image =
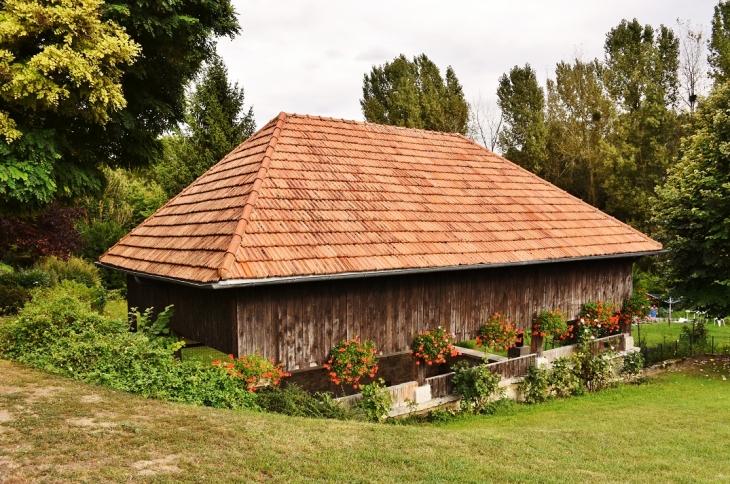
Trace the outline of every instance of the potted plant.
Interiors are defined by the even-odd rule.
[[[434,329],[418,332],[413,341],[411,351],[415,358],[415,364],[418,368],[418,382],[422,384],[425,379],[422,363],[429,365],[446,363],[447,356],[457,356],[461,354],[454,345],[454,341],[455,335],[446,331],[445,329],[440,326]]]
[[[508,318],[498,313],[494,313],[479,329],[476,338],[478,346],[483,346],[494,350],[501,349],[507,350],[509,348],[514,346],[518,337],[518,333],[515,329],[514,325],[510,323]]]
[[[322,366],[328,370],[331,381],[336,385],[340,385],[344,396],[346,393],[343,385],[351,385],[354,389],[358,389],[360,384],[360,379],[366,376],[374,377],[378,370],[377,361],[377,353],[374,342],[370,340],[359,341],[359,336],[355,336],[352,340],[347,341],[343,340],[332,349],[330,359]]]
[[[539,312],[534,319],[532,327],[532,341],[531,352],[542,355],[543,343],[544,338],[552,336],[555,339],[567,333],[568,329],[567,322],[565,317],[560,309],[551,311],[545,310]]]

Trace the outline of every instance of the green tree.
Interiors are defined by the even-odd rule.
[[[716,82],[721,83],[730,79],[730,2],[726,1],[720,1],[714,8],[714,13],[711,26],[711,34],[708,45],[709,49],[708,61],[710,65],[711,69],[710,73]]]
[[[440,70],[424,53],[410,61],[402,54],[391,62],[387,62],[382,66],[373,66],[371,73],[364,76],[363,89],[363,98],[360,103],[366,121],[375,123],[429,130],[451,132],[466,134],[468,125],[469,109],[460,84],[452,68],[447,68],[445,78],[441,77]]]
[[[497,91],[498,105],[502,112],[504,125],[499,136],[498,146],[506,158],[539,175],[543,175],[545,167],[547,127],[545,119],[545,93],[538,83],[536,74],[531,65],[527,64],[523,67],[516,66],[500,78]]]
[[[730,144],[730,82],[717,85],[706,101],[700,103],[695,119],[696,131],[682,140],[680,161],[670,169],[666,185],[656,191],[658,198],[654,209],[654,222],[659,229],[657,235],[669,253],[669,284],[690,303],[708,308],[718,315],[727,315],[730,311],[730,154],[727,148]]]
[[[547,84],[548,96],[547,121],[548,128],[547,159],[544,168],[544,175],[546,179],[594,206],[602,209],[606,201],[603,189],[604,173],[604,160],[606,149],[606,139],[609,135],[615,111],[613,104],[606,94],[602,80],[603,65],[597,60],[586,62],[576,59],[573,63],[559,62],[556,67],[554,79],[549,79]]]
[[[100,173],[94,169],[96,165],[86,166],[71,154],[74,128],[96,126],[103,130],[114,114],[126,106],[121,80],[124,68],[133,63],[141,49],[117,24],[102,19],[103,5],[101,0],[54,1],[47,0],[6,0],[0,10],[0,160],[0,198],[5,209],[49,204],[54,197],[68,197],[88,189],[97,189],[101,186]]]
[[[165,148],[163,160],[155,166],[156,177],[170,198],[178,193],[237,146],[251,136],[255,130],[253,108],[244,109],[244,88],[229,83],[227,69],[221,57],[214,56],[204,69],[197,84],[188,97],[184,127],[178,129],[164,140]]]
[[[612,149],[606,158],[607,173],[604,187],[607,194],[605,210],[620,219],[644,229],[650,216],[650,200],[655,190],[664,180],[669,166],[677,156],[680,124],[676,109],[679,92],[679,41],[672,30],[662,25],[656,30],[649,25],[643,26],[635,19],[630,22],[624,20],[607,34],[605,45],[605,80],[607,89],[619,110],[611,143]]]
[[[238,33],[238,26],[230,0],[182,0],[174,2],[149,2],[142,0],[11,0],[2,2],[0,13],[0,146],[0,197],[6,210],[34,208],[50,202],[52,198],[71,200],[79,196],[100,191],[104,183],[103,165],[131,167],[147,164],[161,153],[160,135],[183,119],[185,88],[199,70],[202,63],[214,53],[216,37]]]

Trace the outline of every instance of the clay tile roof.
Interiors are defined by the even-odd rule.
[[[281,113],[117,243],[99,259],[103,264],[123,270],[202,283],[233,279],[259,279],[401,269],[421,269],[483,264],[523,263],[660,251],[661,244],[460,135],[409,129],[374,124]]]

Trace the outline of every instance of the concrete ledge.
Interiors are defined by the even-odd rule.
[[[453,395],[429,400],[418,405],[414,408],[404,407],[395,408],[388,413],[388,418],[401,417],[414,413],[418,414],[437,407],[452,403],[457,403],[460,399],[460,397]]]

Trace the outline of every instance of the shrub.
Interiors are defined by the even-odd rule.
[[[533,322],[532,332],[532,336],[539,336],[544,338],[550,336],[557,338],[567,333],[568,329],[567,323],[565,317],[559,308],[558,310],[550,311],[544,310],[539,312],[536,316]]]
[[[446,363],[446,356],[456,356],[460,354],[454,345],[454,334],[446,332],[447,331],[439,325],[437,328],[425,331],[419,331],[415,337],[412,346],[411,353],[417,358],[416,365],[420,364],[420,359],[429,365],[442,363]]]
[[[130,320],[130,324],[136,331],[149,337],[163,337],[170,334],[169,323],[174,313],[173,305],[169,305],[163,311],[158,314],[156,319],[153,319],[154,307],[150,307],[140,313],[136,307],[131,309],[129,313]]]
[[[484,413],[493,413],[494,408],[493,401],[501,397],[502,391],[499,387],[500,375],[491,372],[487,366],[483,364],[472,366],[466,361],[462,360],[452,368],[455,373],[452,379],[454,395],[455,394],[461,397],[461,407],[463,411],[472,412],[477,414]]]
[[[232,355],[228,355],[228,360],[223,361],[217,360],[210,363],[214,366],[222,368],[230,375],[232,379],[244,382],[249,391],[254,392],[257,388],[270,385],[278,386],[283,378],[291,375],[283,370],[283,364],[275,365],[273,359],[268,359],[258,354],[244,355],[234,359]]]
[[[273,386],[262,387],[257,393],[258,404],[261,408],[267,411],[291,416],[317,418],[339,419],[343,420],[353,418],[350,411],[333,400],[330,393],[309,393],[293,383],[288,383],[284,388]]]
[[[362,398],[356,403],[355,407],[363,411],[367,420],[375,422],[382,422],[386,418],[388,413],[392,408],[392,399],[389,391],[383,379],[379,379],[361,387]]]
[[[181,362],[172,356],[180,344],[168,338],[155,337],[139,332],[130,332],[126,321],[107,318],[91,309],[95,294],[100,288],[90,288],[73,281],[63,281],[52,288],[33,291],[32,299],[16,316],[5,320],[0,327],[0,355],[47,371],[149,397],[210,406],[236,408],[257,408],[256,397],[221,368]]]
[[[509,321],[506,317],[498,313],[495,313],[479,328],[476,339],[478,345],[493,349],[502,348],[506,350],[514,345],[517,339],[517,333],[514,326]]]
[[[560,398],[584,394],[584,387],[581,381],[575,373],[568,358],[558,358],[552,362],[552,367],[548,376],[549,391],[550,395]]]
[[[598,355],[594,355],[590,347],[586,344],[580,346],[578,350],[573,356],[573,366],[574,372],[583,383],[586,389],[590,391],[596,391],[611,386],[615,379],[615,373],[610,358],[612,351],[606,351]]]
[[[689,325],[684,325],[682,328],[682,334],[687,338],[693,343],[702,344],[706,343],[707,339],[707,330],[706,325],[703,321],[699,321]]]
[[[52,255],[41,259],[34,267],[49,274],[52,285],[64,280],[72,280],[90,287],[101,286],[101,279],[98,268],[90,262],[77,257],[71,257],[67,260],[61,260]]]
[[[28,269],[14,272],[6,272],[0,274],[0,285],[7,286],[16,286],[28,289],[51,287],[52,283],[51,277],[47,272],[40,269]]]
[[[10,286],[0,285],[0,315],[9,315],[16,314],[31,297],[30,290],[17,286]]]
[[[549,399],[550,395],[549,388],[549,369],[535,367],[535,365],[530,365],[527,374],[519,384],[518,389],[524,402],[530,404],[541,403]]]
[[[322,366],[328,370],[331,381],[337,385],[351,385],[357,390],[361,378],[367,375],[374,377],[378,370],[375,344],[372,340],[358,341],[359,337],[355,336],[351,341],[342,341],[332,349],[331,355],[327,363]]]
[[[640,351],[628,351],[622,361],[621,373],[624,377],[630,380],[639,376],[644,366],[644,358]]]
[[[577,324],[576,333],[576,337],[579,342],[586,341],[615,334],[619,331],[619,317],[615,306],[612,302],[594,301],[584,303],[580,314],[580,318]]]

